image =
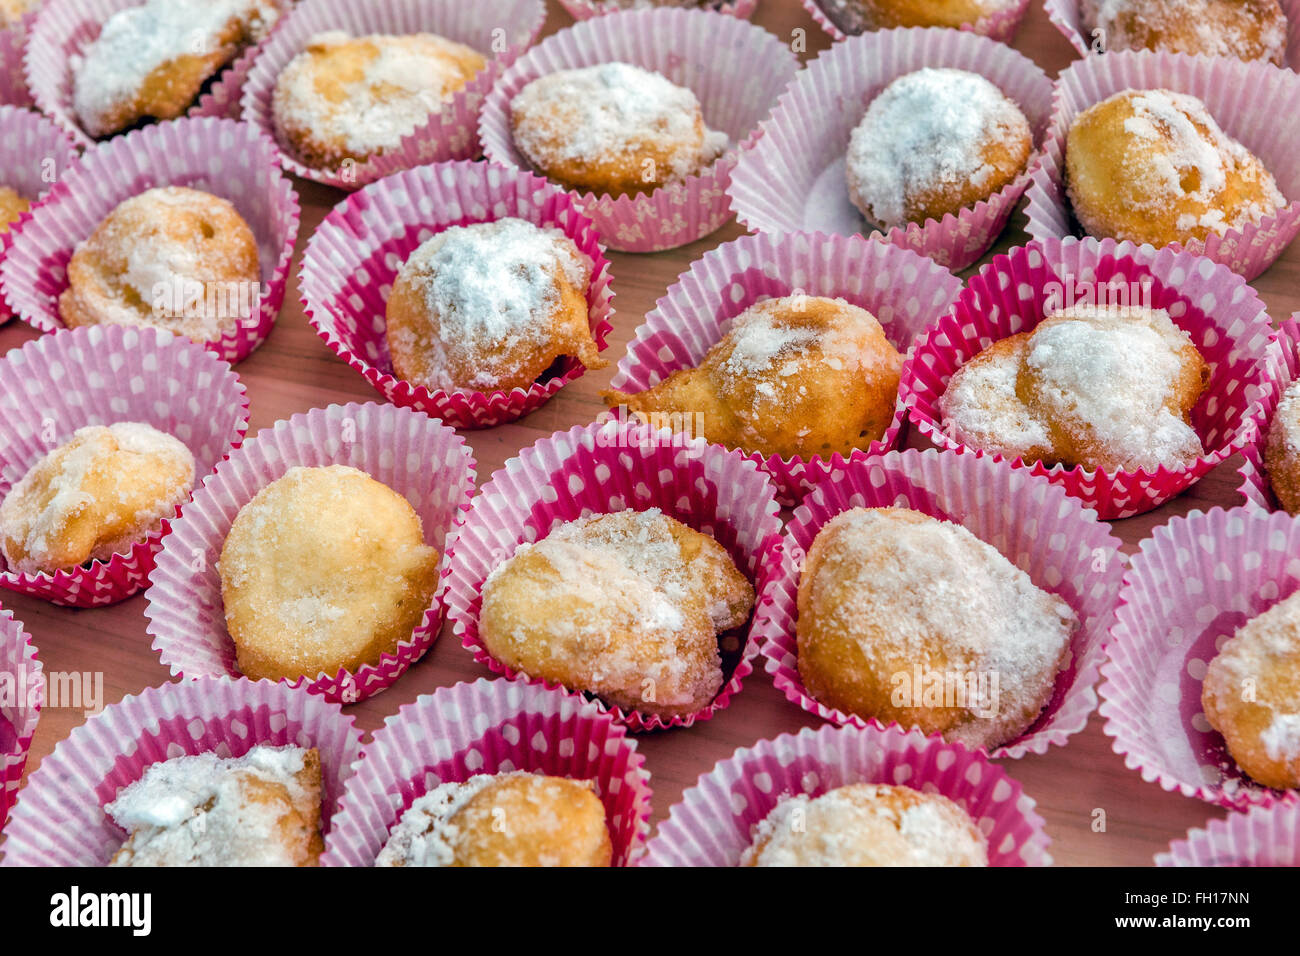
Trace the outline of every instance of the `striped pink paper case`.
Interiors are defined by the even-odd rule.
[[[1202,828],[1191,829],[1184,838],[1173,841],[1167,850],[1155,855],[1155,865],[1162,867],[1300,867],[1300,803],[1293,802],[1265,807],[1254,807],[1244,812],[1233,812],[1223,819],[1212,819]]]
[[[750,19],[760,0],[682,0],[661,2],[657,4],[646,0],[559,0],[560,5],[576,20],[585,20],[597,16],[629,10],[642,9],[657,5],[664,6],[699,6],[743,19]]]
[[[39,719],[45,688],[42,666],[37,657],[36,648],[21,622],[15,619],[11,611],[0,607],[0,676],[13,696],[0,707],[0,832],[4,828],[23,776],[32,739]]]
[[[1260,419],[1257,438],[1242,449],[1243,463],[1238,470],[1241,480],[1238,490],[1249,507],[1256,507],[1269,511],[1280,510],[1281,506],[1270,484],[1264,464],[1264,449],[1277,406],[1287,390],[1294,382],[1300,369],[1300,317],[1293,316],[1279,324],[1269,357],[1268,393],[1262,402],[1263,413]]]

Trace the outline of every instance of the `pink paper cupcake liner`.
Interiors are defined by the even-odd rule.
[[[217,76],[207,89],[202,92],[197,102],[186,115],[192,116],[204,116],[237,120],[242,118],[242,96],[244,87],[255,62],[284,22],[288,11],[293,9],[300,0],[280,0],[285,10],[262,42],[250,47],[238,58]]]
[[[806,794],[813,797],[847,784],[868,783],[902,786],[947,797],[966,809],[987,840],[990,866],[1049,866],[1052,861],[1047,849],[1050,842],[1032,798],[1025,794],[1019,783],[981,755],[963,747],[895,728],[822,727],[759,742],[720,762],[683,793],[649,843],[640,866],[737,866],[745,850],[753,843],[755,829],[785,797]]]
[[[803,7],[833,40],[840,41],[850,36],[862,34],[866,28],[860,17],[845,7],[845,0],[801,0]],[[1029,0],[1013,0],[997,10],[973,22],[960,26],[961,30],[985,36],[1002,43],[1010,43],[1029,5]]]
[[[267,41],[250,69],[242,94],[243,117],[276,140],[284,167],[302,177],[344,189],[356,189],[395,172],[430,163],[475,158],[481,152],[477,129],[484,98],[501,73],[532,43],[543,24],[546,6],[539,0],[386,0],[382,3],[356,3],[349,0],[301,0]],[[489,57],[488,65],[421,127],[405,137],[399,146],[367,160],[347,163],[335,169],[316,169],[305,165],[275,131],[273,96],[280,73],[315,35],[339,29],[352,35],[433,33],[474,48]]]
[[[0,675],[4,675],[14,689],[13,700],[0,708],[0,832],[4,829],[7,818],[16,796],[25,768],[32,738],[37,725],[44,696],[43,670],[34,645],[22,624],[13,617],[12,612],[0,607]]]
[[[1277,406],[1287,389],[1300,371],[1300,312],[1278,325],[1274,342],[1270,352],[1267,394],[1261,401],[1262,410],[1257,437],[1242,449],[1243,463],[1237,473],[1243,478],[1238,490],[1248,505],[1271,511],[1282,509],[1272,489],[1263,461],[1266,438]]]
[[[594,264],[587,297],[592,332],[603,350],[613,317],[610,267],[592,225],[565,193],[528,173],[475,162],[462,161],[420,167],[385,178],[356,193],[329,214],[309,241],[302,263],[300,285],[304,309],[317,334],[388,401],[425,412],[459,428],[488,427],[514,420],[535,410],[586,371],[577,357],[566,357],[551,376],[525,389],[487,393],[468,389],[432,390],[395,377],[386,342],[386,300],[400,267],[419,245],[442,229],[510,216],[561,229]]]
[[[1220,735],[1208,725],[1201,707],[1202,681],[1221,640],[1297,588],[1294,556],[1300,552],[1300,521],[1280,512],[1270,514],[1254,509],[1215,509],[1174,518],[1142,543],[1126,575],[1102,670],[1100,715],[1106,720],[1103,729],[1128,767],[1165,789],[1227,807],[1240,808],[1294,798],[1295,793],[1270,790],[1250,780],[1237,768]]]
[[[1241,62],[1232,58],[1142,52],[1112,52],[1080,61],[1061,72],[1057,84],[1053,114],[1040,163],[1026,192],[1027,231],[1034,239],[1062,239],[1083,234],[1073,215],[1063,181],[1067,133],[1073,120],[1087,107],[1123,90],[1161,88],[1191,94],[1202,100],[1223,131],[1250,149],[1274,176],[1288,204],[1277,213],[1219,235],[1169,247],[1203,255],[1252,280],[1272,264],[1300,230],[1300,153],[1291,124],[1278,122],[1276,117],[1300,112],[1300,76],[1267,64]]]
[[[585,20],[597,16],[650,6],[648,3],[637,4],[637,0],[622,0],[622,4],[617,0],[559,0],[561,6],[576,20]],[[742,19],[751,19],[759,0],[700,0],[699,6]],[[682,6],[690,6],[688,0]]]
[[[260,490],[295,466],[317,467],[338,464],[354,466],[405,497],[420,516],[426,541],[441,552],[443,575],[454,524],[474,492],[474,458],[462,439],[443,423],[419,413],[385,404],[351,404],[319,408],[294,416],[258,433],[218,468],[197,492],[165,542],[146,594],[146,629],[163,664],[182,677],[237,675],[235,647],[226,626],[217,561],[235,516]],[[379,665],[364,665],[354,672],[305,676],[287,684],[345,703],[355,703],[387,688],[430,648],[438,635],[443,619],[445,582],[441,582],[433,601],[409,640],[400,643],[395,654],[384,654]]]
[[[502,165],[524,169],[531,167],[514,146],[510,120],[510,103],[529,82],[552,72],[620,61],[657,72],[697,94],[706,126],[726,133],[734,146],[707,169],[645,194],[614,196],[569,190],[571,196],[591,219],[608,247],[625,252],[651,252],[675,248],[713,233],[732,217],[725,192],[740,151],[758,135],[758,125],[800,66],[787,43],[747,21],[713,11],[663,8],[627,11],[590,19],[550,36],[519,59],[493,87],[485,102],[479,130],[487,159]]]
[[[591,703],[553,689],[510,681],[484,679],[440,688],[399,709],[375,734],[347,787],[331,828],[322,865],[372,867],[394,826],[414,801],[442,783],[461,782],[477,775],[520,770],[594,782],[606,811],[616,866],[627,865],[641,849],[648,831],[651,808],[650,777],[636,743],[621,726]]]
[[[127,422],[146,423],[183,441],[195,457],[195,487],[242,442],[249,421],[247,392],[230,366],[196,345],[165,332],[106,326],[77,329],[31,341],[0,358],[0,499],[44,456],[82,427]],[[153,568],[155,556],[172,523],[164,521],[160,530],[107,560],[49,573],[32,574],[13,571],[0,558],[0,587],[66,606],[95,607],[119,602],[143,589]]]
[[[22,107],[30,107],[35,105],[25,77],[23,60],[27,36],[35,13],[29,13],[17,23],[0,31],[0,104]]]
[[[270,682],[208,678],[151,688],[113,704],[72,731],[31,775],[14,809],[3,847],[3,866],[105,866],[127,837],[102,809],[114,800],[119,790],[141,778],[150,765],[176,757],[212,752],[222,757],[240,757],[257,745],[315,747],[320,753],[322,773],[322,828],[327,832],[350,774],[361,753],[361,733],[339,707],[306,692]]]
[[[1211,380],[1190,418],[1208,452],[1186,468],[1106,472],[1012,460],[1011,467],[1047,477],[1110,521],[1149,511],[1188,488],[1202,476],[1254,440],[1267,390],[1266,359],[1273,332],[1262,302],[1240,276],[1204,258],[1170,248],[1159,250],[1126,242],[1066,239],[1035,242],[995,257],[971,278],[950,312],[931,327],[904,363],[899,397],[920,433],[942,448],[1003,461],[1004,457],[965,445],[944,434],[938,403],[953,373],[994,341],[1037,327],[1054,293],[1067,306],[1070,288],[1098,288],[1115,282],[1141,296],[1143,287],[1150,287],[1150,307],[1167,310],[1172,320],[1189,334],[1210,368]]]
[[[918,334],[947,310],[961,290],[961,282],[935,262],[898,247],[854,237],[792,233],[747,235],[709,251],[680,276],[639,328],[611,383],[611,388],[637,393],[661,382],[675,371],[698,366],[709,349],[720,340],[729,321],[759,300],[800,293],[816,296],[840,297],[871,312],[881,323],[890,342],[905,354]],[[774,479],[782,504],[793,504],[820,481],[845,464],[843,455],[783,458],[752,453],[747,456]],[[885,435],[866,449],[852,453],[847,460],[857,460],[886,451],[897,444],[905,417],[900,403]]]
[[[173,185],[203,190],[231,201],[250,227],[258,243],[262,289],[256,313],[206,346],[227,362],[237,363],[247,357],[270,333],[282,304],[299,224],[300,211],[296,192],[277,164],[274,143],[246,124],[215,118],[195,118],[159,124],[110,140],[89,151],[13,231],[11,246],[0,269],[0,277],[8,304],[23,320],[43,333],[64,329],[57,301],[68,285],[66,267],[75,250],[118,204],[150,188]]]
[[[714,538],[727,549],[737,566],[762,594],[769,577],[780,573],[778,511],[770,479],[738,453],[647,426],[611,420],[558,432],[523,450],[488,481],[472,504],[452,546],[447,584],[448,615],[455,635],[491,672],[533,683],[545,683],[516,672],[493,658],[483,646],[478,628],[482,586],[490,572],[510,557],[521,543],[543,539],[555,524],[596,513],[655,508]],[[711,703],[696,714],[666,718],[596,702],[597,706],[635,731],[687,726],[706,720],[729,703],[751,671],[757,646],[748,629],[737,649],[722,641],[724,685]]]
[[[783,541],[781,574],[769,577],[754,628],[768,672],[789,701],[833,724],[880,728],[883,724],[826,706],[808,694],[798,673],[796,647],[797,592],[802,560],[822,527],[834,516],[852,508],[902,506],[961,524],[1027,573],[1035,585],[1067,601],[1081,622],[1072,642],[1072,660],[1058,676],[1052,698],[1026,733],[992,752],[994,759],[1045,753],[1050,746],[1065,744],[1069,736],[1083,729],[1097,702],[1094,686],[1102,658],[1102,644],[1111,620],[1123,569],[1120,544],[1092,512],[1043,479],[976,457],[907,450],[847,465],[830,476],[796,509]]]
[[[1204,828],[1190,829],[1185,838],[1173,841],[1167,851],[1155,855],[1155,865],[1162,867],[1300,867],[1300,804],[1291,803],[1264,807],[1254,807],[1243,813],[1232,812],[1224,819],[1211,819]]]

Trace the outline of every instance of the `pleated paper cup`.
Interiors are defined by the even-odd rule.
[[[510,217],[562,230],[593,264],[587,299],[591,329],[600,348],[604,348],[613,316],[610,266],[593,226],[565,193],[533,175],[480,162],[464,161],[424,166],[387,177],[352,195],[329,214],[309,241],[301,266],[300,289],[307,318],[325,343],[391,403],[423,411],[459,428],[490,427],[531,413],[586,371],[581,362],[571,355],[527,389],[485,392],[470,389],[434,390],[395,377],[386,339],[386,300],[403,264],[424,241],[446,228]]]
[[[1209,367],[1211,378],[1190,419],[1207,452],[1186,467],[1107,471],[1012,460],[1010,466],[1045,476],[1108,520],[1127,517],[1153,509],[1183,491],[1254,440],[1267,392],[1267,358],[1273,331],[1263,303],[1239,275],[1207,259],[1170,248],[1158,250],[1125,242],[1068,239],[1038,241],[995,257],[971,278],[949,313],[930,328],[903,365],[900,398],[918,431],[941,448],[1004,461],[1003,457],[961,443],[945,433],[938,403],[955,371],[994,342],[1037,327],[1047,311],[1085,301],[1086,292],[1115,289],[1133,303],[1166,310],[1173,322],[1187,333]]]
[[[816,797],[838,787],[861,783],[905,786],[920,792],[943,795],[965,809],[986,838],[990,866],[1049,866],[1052,861],[1047,849],[1050,842],[1034,801],[1011,776],[981,755],[963,747],[895,728],[824,727],[787,734],[740,749],[706,773],[682,795],[647,846],[641,866],[738,866],[744,851],[752,845],[757,827],[787,797],[802,795]]]
[[[21,622],[15,619],[10,611],[0,607],[0,677],[11,689],[12,697],[0,707],[0,832],[4,828],[23,776],[32,739],[39,719],[45,688],[42,666],[37,657],[36,649]]]
[[[82,159],[14,229],[10,248],[0,269],[0,280],[10,309],[42,333],[65,329],[57,299],[68,286],[67,266],[77,248],[120,203],[153,187],[182,186],[204,191],[229,200],[249,226],[257,241],[262,282],[254,311],[234,329],[205,345],[221,358],[234,364],[246,358],[271,332],[282,304],[299,224],[300,208],[292,184],[279,168],[273,143],[248,124],[215,118],[195,118],[155,125],[111,140],[88,151]]]
[[[485,95],[505,69],[533,42],[546,17],[543,0],[399,0],[359,3],[348,0],[301,0],[269,38],[250,69],[242,94],[242,116],[276,141],[284,167],[299,176],[349,191],[399,171],[430,163],[476,158],[481,152],[477,129]],[[367,159],[348,160],[335,169],[316,169],[302,162],[290,144],[279,136],[274,122],[273,99],[278,77],[296,55],[304,50],[315,35],[340,30],[354,37],[373,34],[401,35],[428,32],[471,47],[486,56],[489,64],[429,118],[427,123],[406,136],[399,145]]]
[[[1264,807],[1254,807],[1247,811],[1230,813],[1225,819],[1211,819],[1204,828],[1194,828],[1188,831],[1186,837],[1172,842],[1167,851],[1155,855],[1155,865],[1163,867],[1300,867],[1300,804],[1290,803]]]
[[[817,23],[833,40],[838,41],[874,30],[861,13],[852,9],[850,5],[851,0],[801,0],[803,7]],[[959,29],[988,37],[1002,43],[1010,43],[1029,5],[1029,0],[1008,0],[997,9],[973,22],[961,25]]]
[[[249,419],[247,391],[229,365],[200,347],[165,332],[114,327],[88,327],[36,339],[0,357],[0,499],[49,452],[70,440],[79,427],[139,421],[172,435],[187,445],[195,459],[195,486],[242,442]],[[165,520],[159,530],[105,561],[95,560],[74,568],[31,574],[9,569],[0,558],[0,587],[66,606],[95,607],[119,602],[146,587],[156,554],[172,523]]]
[[[960,281],[933,261],[898,247],[854,237],[792,233],[747,235],[709,251],[676,280],[636,332],[610,386],[633,394],[654,386],[676,371],[697,367],[711,347],[724,336],[733,318],[760,300],[798,294],[842,298],[872,313],[880,321],[888,340],[905,355],[917,336],[948,309],[962,288]],[[845,459],[842,455],[787,458],[750,453],[746,456],[773,478],[782,504],[792,504],[848,460],[859,460],[895,447],[905,418],[901,404],[883,437]]]
[[[1257,437],[1242,449],[1243,462],[1238,472],[1242,480],[1238,488],[1247,505],[1268,511],[1283,510],[1272,488],[1263,461],[1268,432],[1279,402],[1300,371],[1300,312],[1280,324],[1276,331],[1276,338],[1270,350],[1268,365],[1267,394],[1261,401],[1262,409]]]
[[[1273,175],[1288,205],[1254,223],[1171,247],[1207,257],[1251,281],[1274,262],[1300,230],[1300,144],[1292,124],[1277,121],[1300,110],[1300,76],[1267,64],[1244,62],[1230,58],[1142,52],[1110,52],[1074,63],[1059,75],[1053,114],[1041,161],[1025,194],[1028,233],[1035,239],[1063,239],[1083,234],[1070,206],[1064,183],[1066,139],[1073,120],[1088,107],[1124,90],[1163,88],[1199,97],[1225,133],[1249,148]]]
[[[523,771],[592,782],[605,810],[616,866],[626,865],[640,852],[648,832],[651,809],[650,777],[636,743],[621,725],[591,703],[553,689],[511,681],[482,679],[440,688],[404,706],[376,732],[344,793],[341,810],[331,826],[322,865],[372,867],[393,828],[413,802],[441,784],[465,781],[477,775]]]
[[[819,702],[805,688],[797,667],[797,595],[803,559],[821,529],[836,515],[856,507],[904,507],[960,524],[1025,572],[1036,586],[1066,601],[1080,621],[1071,643],[1071,659],[1057,677],[1053,695],[1032,725],[1022,735],[992,751],[993,758],[1013,758],[1042,753],[1083,729],[1098,700],[1094,688],[1123,570],[1120,543],[1091,511],[1042,478],[974,456],[909,450],[849,464],[821,483],[796,510],[783,539],[781,574],[769,578],[754,625],[767,671],[790,702],[836,725],[881,728],[881,722],[840,711]]]
[[[758,135],[759,124],[800,66],[787,43],[745,20],[712,11],[663,8],[620,12],[587,20],[550,36],[520,58],[493,87],[485,103],[479,129],[486,157],[497,164],[520,169],[532,168],[513,143],[510,103],[529,82],[556,71],[620,62],[657,72],[675,84],[689,88],[698,98],[706,127],[726,133],[732,146],[708,168],[647,193],[620,196],[568,190],[611,249],[627,252],[653,252],[675,248],[711,234],[731,218],[726,190],[740,151]]]
[[[1300,582],[1294,558],[1300,551],[1300,521],[1282,512],[1268,514],[1256,509],[1224,510],[1217,508],[1172,519],[1143,541],[1127,572],[1102,671],[1100,715],[1106,720],[1103,729],[1128,767],[1167,790],[1235,809],[1295,798],[1295,791],[1274,791],[1253,782],[1236,766],[1220,734],[1208,725],[1200,701],[1205,670],[1221,646],[1239,627],[1294,591]]]
[[[474,461],[464,441],[449,427],[420,413],[387,405],[354,403],[313,409],[279,422],[249,440],[198,489],[164,545],[146,595],[146,628],[163,663],[178,677],[238,676],[235,645],[227,631],[218,562],[225,539],[240,509],[263,488],[295,466],[320,467],[338,464],[357,468],[406,498],[421,519],[426,543],[439,550],[443,571],[454,524],[472,495],[475,480]],[[444,585],[442,581],[421,623],[393,654],[385,653],[378,665],[366,664],[354,672],[308,675],[283,683],[350,704],[386,689],[431,647],[442,625]]]
[[[525,449],[491,477],[471,506],[453,544],[447,583],[448,615],[457,638],[491,672],[534,684],[544,682],[515,671],[490,656],[478,631],[484,581],[497,566],[510,558],[520,544],[544,539],[556,524],[595,514],[659,508],[664,514],[717,539],[760,594],[770,576],[780,573],[778,509],[771,480],[741,455],[671,431],[619,420],[608,420],[554,434]],[[723,635],[720,646],[724,684],[712,702],[694,715],[666,717],[594,702],[634,731],[693,725],[727,706],[751,671],[757,646],[747,625],[740,633]]]
[[[30,776],[11,817],[3,849],[3,866],[106,866],[128,836],[103,810],[123,788],[139,780],[151,765],[181,756],[214,753],[223,758],[239,758],[257,745],[315,747],[320,753],[322,776],[322,828],[328,833],[346,783],[361,752],[361,733],[339,707],[315,695],[272,682],[207,678],[151,688],[111,705],[72,731]]]
[[[795,78],[761,127],[758,139],[742,153],[727,191],[739,221],[755,232],[815,231],[841,235],[867,234],[929,257],[956,273],[975,262],[1000,234],[1039,161],[1051,110],[1052,82],[1033,62],[999,42],[964,31],[913,28],[878,31],[851,38],[822,54]],[[980,74],[1002,90],[1026,114],[1036,143],[1024,173],[988,198],[942,218],[880,231],[867,223],[850,199],[845,173],[845,157],[851,136],[871,102],[893,79],[926,68],[956,68]]]
[[[0,105],[9,105],[21,107],[30,107],[35,105],[25,77],[23,58],[27,36],[35,13],[30,12],[18,22],[0,31]]]
[[[648,8],[657,4],[641,0],[559,0],[561,6],[576,20],[585,20],[597,16],[634,9]],[[662,0],[658,5],[691,7],[697,6],[727,14],[743,19],[751,19],[759,0],[693,0]]]

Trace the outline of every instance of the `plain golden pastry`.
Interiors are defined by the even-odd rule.
[[[11,488],[0,503],[0,545],[9,570],[33,574],[74,567],[92,560],[107,561],[113,554],[125,552],[159,528],[188,498],[195,479],[194,459],[188,448],[176,438],[143,423],[121,422],[106,426],[88,426],[77,430],[69,440],[44,456]]]
[[[901,27],[943,27],[956,28],[974,23],[1013,5],[1014,0],[817,0],[825,13],[844,33],[857,34],[868,31]]]
[[[321,832],[321,767],[319,751],[292,746],[257,745],[240,758],[222,758],[213,753],[177,757],[151,765],[139,780],[121,789],[104,810],[129,836],[110,862],[111,866],[142,867],[315,867],[324,848]]]
[[[227,627],[234,644],[239,671],[251,679],[292,679],[357,671],[363,664],[376,665],[411,636],[433,599],[438,576],[439,552],[426,545],[420,517],[403,496],[353,467],[334,465],[323,467],[294,467],[259,491],[237,514],[224,543],[218,565]]]
[[[0,186],[0,235],[8,233],[12,227],[31,206],[31,201],[20,194],[15,190],[6,186]]]
[[[1089,235],[1161,246],[1201,239],[1262,220],[1287,204],[1272,175],[1246,147],[1225,134],[1200,100],[1188,94],[1159,90],[1125,90],[1087,108],[1070,125],[1066,145],[1066,185],[1075,216]]]
[[[254,233],[230,201],[199,190],[172,186],[150,189],[120,203],[75,250],[67,269],[69,286],[59,297],[60,315],[68,328],[104,324],[159,328],[199,343],[214,341],[231,332],[255,313],[261,293],[258,247]]]
[[[72,104],[83,129],[95,138],[116,134],[145,120],[170,120],[182,116],[198,98],[206,82],[249,47],[265,38],[279,16],[279,3],[268,0],[150,0],[118,11],[108,18],[96,39],[72,62]]]
[[[34,11],[39,4],[41,0],[0,0],[0,28],[7,28],[16,24],[28,13]]]
[[[1284,67],[1287,42],[1287,20],[1278,0],[1080,0],[1080,19],[1086,33],[1091,36],[1098,30],[1107,51],[1145,50],[1233,57],[1249,61],[1265,61]]]
[[[615,706],[665,717],[691,714],[705,707],[718,693],[723,681],[717,635],[745,624],[754,603],[754,589],[717,541],[654,509],[597,515],[557,525],[540,542],[523,544],[488,576],[483,586],[479,631],[484,648],[498,661],[518,672],[593,694]]]
[[[434,34],[352,36],[335,31],[313,36],[305,50],[293,58],[278,77],[272,100],[273,123],[280,137],[308,167],[335,169],[348,160],[363,161],[400,145],[402,140],[421,126],[484,68],[487,60],[476,50]]]
[[[944,433],[956,441],[1010,458],[1109,471],[1185,467],[1205,452],[1189,416],[1209,382],[1209,368],[1187,333],[1174,324],[1165,310],[1138,307],[1074,306],[1049,315],[1032,332],[1016,334],[989,347],[954,373],[938,403]]]
[[[1264,467],[1271,488],[1284,510],[1291,514],[1300,514],[1300,381],[1292,383],[1286,388],[1269,424],[1264,445]]]
[[[633,394],[609,390],[603,396],[610,405],[625,405],[640,416],[677,412],[699,416],[707,440],[767,456],[827,457],[866,447],[883,436],[894,416],[902,359],[872,314],[841,299],[794,296],[758,302],[734,318],[726,334],[709,350],[698,367],[679,370],[649,389]]]
[[[412,803],[397,823],[375,862],[378,867],[610,867],[613,850],[603,806],[591,782],[517,771],[473,776],[463,782],[444,783]]]
[[[593,265],[559,229],[541,227],[513,217],[496,221],[446,229],[423,243],[402,265],[387,303],[386,338],[395,376],[430,389],[527,390],[562,356],[576,356],[588,369],[605,366],[591,331],[586,295]]]
[[[728,146],[727,134],[707,128],[698,99],[690,89],[676,85],[658,73],[619,61],[590,67],[553,72],[528,83],[511,101],[511,123],[514,143],[526,161],[542,175],[565,187],[615,196],[647,192],[695,174],[712,164]]]
[[[964,808],[940,794],[925,793],[905,787],[874,784],[852,784],[830,790],[816,798],[803,795],[784,798],[758,826],[754,841],[741,858],[741,866],[788,867],[857,867],[908,866],[981,867],[988,866],[988,842]]]
[[[1241,770],[1263,786],[1284,789],[1300,787],[1300,591],[1283,600],[1240,627],[1208,664],[1200,698],[1207,722],[1223,736],[1230,755]]]
[[[1032,132],[1023,111],[995,85],[978,74],[950,68],[926,68],[894,79],[872,101],[850,137],[845,163],[850,200],[870,222],[888,228],[931,219],[939,220],[998,192],[1024,172],[1033,148]]]
[[[1051,699],[1058,673],[1067,665],[1078,619],[1066,602],[1036,586],[1029,576],[963,526],[902,508],[855,508],[837,515],[822,528],[808,551],[797,593],[796,652],[799,674],[808,693],[823,705],[888,725],[894,722],[973,747],[992,749],[1023,735]]]

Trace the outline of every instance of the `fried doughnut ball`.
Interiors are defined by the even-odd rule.
[[[715,161],[728,146],[727,135],[706,127],[698,99],[691,90],[674,84],[660,74],[625,63],[615,62],[590,67],[553,72],[528,83],[511,101],[511,120],[514,143],[526,160],[544,176],[565,187],[614,196],[648,192],[701,171]]]
[[[817,0],[824,12],[843,32],[854,35],[869,31],[899,27],[942,27],[957,28],[974,23],[1011,5],[1014,0]]]
[[[258,247],[252,230],[229,201],[199,190],[175,186],[150,189],[119,204],[76,249],[68,266],[68,287],[59,297],[60,315],[68,328],[102,324],[160,328],[199,343],[217,340],[254,314],[261,292]]]
[[[846,174],[850,199],[868,220],[887,228],[933,219],[939,220],[996,193],[1023,173],[1033,148],[1032,132],[1023,111],[993,84],[977,74],[951,68],[927,68],[896,78],[873,99],[857,127],[852,131],[846,157]]]
[[[75,112],[85,132],[96,138],[116,134],[146,119],[169,120],[182,116],[196,100],[206,82],[250,46],[264,39],[279,16],[279,5],[271,0],[147,0],[114,13],[104,24],[98,36],[73,63],[72,99]]]
[[[591,263],[559,229],[540,227],[514,217],[445,230],[422,244],[402,266],[387,304],[387,344],[396,376],[429,389],[526,390],[562,356],[576,356],[588,369],[605,366],[591,331],[586,296],[591,277]]]
[[[1287,386],[1268,426],[1264,447],[1264,466],[1271,488],[1284,510],[1291,514],[1300,514],[1300,380]]]
[[[1107,50],[1143,50],[1235,57],[1247,61],[1265,61],[1284,67],[1287,42],[1287,20],[1278,0],[1080,0],[1080,18],[1086,33],[1101,29]]]
[[[697,368],[679,370],[644,392],[633,394],[610,390],[603,394],[610,405],[625,404],[632,411],[651,420],[663,413],[700,416],[707,440],[767,456],[800,457],[847,455],[854,449],[865,448],[883,436],[893,418],[902,360],[873,315],[841,299],[794,296],[758,302],[733,319],[729,331],[710,349]]]
[[[143,423],[121,422],[106,426],[89,426],[76,430],[71,439],[44,456],[8,491],[0,505],[0,547],[10,570],[32,574],[74,567],[93,560],[105,561],[148,537],[188,499],[195,477],[194,458],[180,440]]]
[[[5,186],[0,186],[0,235],[8,233],[12,227],[31,206],[31,202],[12,188]]]
[[[307,166],[318,169],[339,167],[347,160],[362,161],[399,146],[402,140],[421,126],[486,66],[486,59],[474,49],[428,32],[402,36],[370,35],[355,38],[336,30],[312,37],[306,49],[293,58],[278,77],[272,100],[273,123],[280,137]]]
[[[1077,617],[1065,601],[1037,587],[1025,573],[962,526],[902,508],[855,508],[837,515],[822,528],[808,552],[797,595],[797,666],[806,690],[820,703],[859,717],[917,727],[971,747],[994,748],[1017,738],[1032,725],[1052,696],[1057,675],[1068,663]]]
[[[354,467],[335,465],[323,467],[294,467],[262,489],[238,512],[224,543],[218,564],[227,626],[235,646],[238,669],[250,679],[292,679],[357,671],[363,664],[376,665],[412,635],[432,601],[438,577],[439,552],[425,544],[421,519],[404,497]]]
[[[1141,307],[1074,306],[1050,314],[1032,332],[1016,334],[985,349],[953,375],[938,403],[944,432],[957,441],[1009,458],[1110,471],[1185,467],[1205,452],[1189,416],[1209,382],[1209,368],[1186,332],[1174,325],[1166,311]]]
[[[1222,131],[1199,98],[1166,90],[1126,90],[1095,104],[1078,115],[1070,126],[1066,146],[1066,183],[1075,216],[1089,235],[1163,246],[1197,240],[1257,222],[1287,205],[1272,175],[1250,151]]]
[[[1241,770],[1262,785],[1279,789],[1300,787],[1300,592],[1294,593],[1240,627],[1208,664],[1200,698],[1209,726],[1223,735],[1229,752]]]
[[[743,853],[741,866],[832,867],[930,866],[988,866],[987,841],[967,812],[959,805],[941,794],[924,793],[907,787],[860,783],[835,788],[815,798],[802,795],[784,798],[758,826],[753,844]]]
[[[745,624],[754,603],[754,590],[719,542],[654,509],[597,515],[557,525],[544,540],[521,546],[489,575],[483,586],[479,631],[485,648],[496,659],[516,671],[592,694],[625,709],[666,717],[691,714],[709,704],[723,684],[717,634]]]
[[[376,867],[610,867],[612,860],[612,847],[604,809],[591,782],[517,771],[473,776],[466,781],[442,784],[413,802],[395,826],[376,860]]]
[[[41,0],[0,0],[0,28],[7,28],[16,24],[28,13],[36,9]]]

